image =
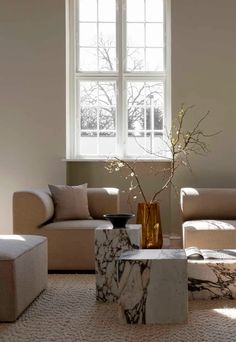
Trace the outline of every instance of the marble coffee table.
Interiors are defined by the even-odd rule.
[[[141,323],[145,324],[150,323],[183,323],[187,321],[188,307],[187,267],[187,261],[185,251],[180,249],[147,250],[141,249],[139,250],[122,253],[117,263],[118,271],[118,281],[120,294],[119,303],[119,315],[122,322],[134,324]]]
[[[236,299],[236,250],[232,249],[212,250],[201,249],[201,251],[205,259],[203,260],[188,260],[187,268],[188,274],[188,281],[189,299],[214,299],[219,298],[232,299]]]
[[[139,249],[141,246],[141,225],[137,224],[130,224],[123,228],[109,228],[101,227],[96,229],[95,234],[95,262],[96,284],[96,300],[103,302],[115,302],[119,297],[119,292],[117,280],[117,273],[116,262],[122,253],[126,251]]]

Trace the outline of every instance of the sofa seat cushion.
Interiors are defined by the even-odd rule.
[[[44,226],[39,229],[40,233],[48,238],[49,268],[51,270],[95,270],[95,231],[97,227],[112,227],[110,222],[106,220],[71,220],[67,221],[53,222]]]
[[[98,227],[104,226],[105,227],[112,227],[111,223],[109,221],[105,220],[95,220],[91,219],[93,220],[73,220],[63,221],[53,222],[43,226],[44,227],[40,229],[53,230],[82,229],[91,229],[95,230]]]
[[[183,246],[184,248],[192,246],[195,246],[199,248],[212,249],[236,249],[236,220],[209,220],[197,220],[185,221],[183,224]]]

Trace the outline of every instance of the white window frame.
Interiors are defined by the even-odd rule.
[[[164,6],[164,71],[162,72],[126,72],[126,61],[126,24],[125,17],[126,19],[125,6],[126,0],[116,0],[117,6],[116,40],[117,42],[117,72],[90,72],[84,71],[76,72],[75,24],[76,12],[76,0],[66,0],[66,160],[106,160],[108,156],[102,155],[80,155],[77,150],[78,144],[76,134],[76,113],[77,109],[76,88],[76,79],[89,81],[90,80],[96,81],[103,80],[113,80],[117,81],[117,140],[118,149],[117,154],[119,158],[128,159],[137,159],[137,156],[130,156],[126,154],[126,140],[128,136],[128,132],[126,102],[125,96],[126,92],[125,86],[128,81],[162,81],[164,85],[164,108],[165,114],[163,126],[165,132],[169,131],[171,124],[171,88],[170,84],[171,76],[171,66],[170,35],[171,31],[170,24],[171,11],[170,0],[163,0]],[[140,160],[153,160],[152,155],[138,158]],[[167,156],[160,158],[155,157],[155,160],[166,161],[169,157]]]

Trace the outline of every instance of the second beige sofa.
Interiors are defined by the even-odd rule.
[[[51,270],[94,270],[95,266],[94,240],[95,234],[95,229],[100,226],[112,226],[109,222],[103,219],[103,214],[110,213],[117,213],[119,210],[119,190],[115,188],[88,188],[88,204],[90,213],[93,219],[81,220],[73,220],[53,222],[54,206],[50,192],[46,190],[27,190],[15,192],[13,196],[13,230],[15,234],[23,234],[42,235],[48,238],[48,268]]]
[[[205,249],[236,249],[236,189],[216,188],[181,188],[181,206],[183,223],[182,227],[183,233],[183,246],[184,248],[192,246]]]

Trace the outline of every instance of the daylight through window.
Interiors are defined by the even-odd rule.
[[[168,29],[167,24],[168,0],[68,0],[68,52],[67,56],[68,68],[68,95],[68,122],[67,157],[72,159],[85,158],[104,158],[116,155],[123,158],[152,157],[152,151],[163,157],[165,152],[164,140],[169,122],[169,75],[168,60],[169,56],[168,45]]]

